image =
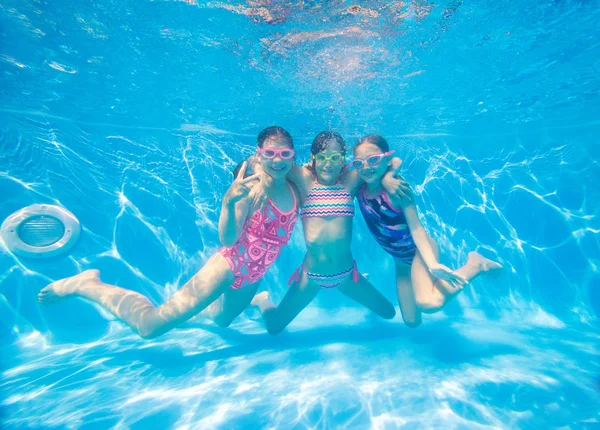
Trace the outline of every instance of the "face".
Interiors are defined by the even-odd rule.
[[[258,156],[260,163],[266,173],[275,179],[280,179],[284,178],[290,170],[294,162],[294,158],[288,159],[284,159],[279,155],[277,155],[273,158],[269,159],[263,156],[259,155]],[[278,136],[271,136],[265,140],[262,148],[263,150],[268,149],[278,150],[285,149],[290,149],[290,146],[288,142],[284,137]]]
[[[315,156],[313,156],[315,161],[314,165],[318,180],[321,182],[328,182],[336,180],[345,164],[345,158],[343,154],[341,145],[336,140],[329,140],[325,149],[326,150],[320,152]],[[337,162],[331,159],[332,156],[339,159]],[[336,157],[334,154],[342,155],[341,157]],[[322,160],[323,155],[328,159]]]
[[[388,168],[390,161],[390,156],[386,156],[381,159],[381,162],[375,165],[364,164],[363,168],[359,169],[359,175],[365,182],[370,183],[381,180]],[[378,146],[371,143],[366,142],[355,148],[354,155],[355,159],[359,159],[366,160],[369,156],[382,154],[383,153]]]

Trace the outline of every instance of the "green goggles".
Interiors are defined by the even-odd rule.
[[[328,161],[332,163],[333,164],[343,163],[345,158],[343,153],[339,152],[335,152],[328,155],[322,152],[320,152],[313,156],[316,162],[323,163],[323,164],[327,162]]]

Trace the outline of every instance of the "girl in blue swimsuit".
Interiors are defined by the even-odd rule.
[[[393,152],[384,138],[377,135],[369,135],[361,139],[354,148],[354,160],[352,164],[359,172],[359,176],[365,182],[357,194],[360,209],[371,233],[384,250],[394,258],[396,270],[396,288],[401,311],[405,324],[411,327],[417,327],[421,321],[421,311],[431,313],[439,311],[445,304],[459,293],[468,282],[482,272],[501,268],[500,264],[487,259],[475,252],[469,253],[467,263],[455,271],[439,263],[439,252],[436,243],[428,236],[419,219],[415,205],[409,192],[401,199],[398,194],[390,195],[382,185],[382,179],[390,164]]]

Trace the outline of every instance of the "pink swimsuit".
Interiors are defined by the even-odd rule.
[[[288,243],[298,216],[298,208],[295,194],[288,183],[294,197],[294,208],[288,212],[281,212],[269,198],[263,209],[255,212],[248,218],[244,224],[242,233],[234,245],[228,248],[222,247],[219,251],[225,258],[232,270],[235,278],[232,289],[238,289],[259,281],[264,275],[279,255],[282,247]]]

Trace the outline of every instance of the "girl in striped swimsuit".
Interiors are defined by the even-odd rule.
[[[379,135],[370,135],[361,139],[355,146],[353,166],[357,168],[364,183],[358,191],[359,206],[368,227],[376,240],[395,260],[397,293],[402,314],[405,324],[411,327],[417,327],[421,321],[421,311],[429,313],[437,312],[451,299],[462,290],[464,285],[480,273],[502,267],[497,263],[487,259],[475,252],[469,253],[467,263],[455,272],[438,262],[439,254],[437,245],[427,234],[421,224],[409,192],[404,199],[388,193],[383,186],[382,180],[391,162],[390,157],[392,153],[386,140]]]
[[[272,334],[279,333],[310,303],[322,288],[336,288],[342,293],[373,311],[383,318],[390,319],[395,315],[394,306],[370,283],[360,274],[351,252],[352,226],[355,213],[353,198],[358,185],[358,175],[348,174],[345,168],[345,158],[346,146],[342,136],[333,132],[322,132],[313,140],[310,164],[304,167],[296,166],[289,171],[288,178],[298,187],[301,206],[301,219],[303,223],[307,252],[303,262],[294,273],[289,282],[289,288],[280,304],[276,307],[270,302],[268,292],[259,293],[252,303],[261,309],[268,332]],[[391,187],[394,181],[390,173],[387,184]]]
[[[296,194],[286,177],[293,164],[294,156],[293,141],[289,133],[280,127],[269,127],[261,132],[258,137],[257,157],[264,172],[272,178],[264,191],[268,200],[261,208],[253,204],[252,190],[259,179],[258,175],[245,176],[247,162],[243,164],[235,180],[224,196],[219,223],[219,236],[224,247],[214,254],[197,273],[162,305],[156,306],[145,296],[137,292],[107,284],[101,281],[97,270],[88,270],[75,276],[54,282],[40,292],[37,299],[42,303],[51,303],[68,296],[79,296],[91,300],[104,307],[144,338],[153,338],[168,331],[199,313],[213,303],[219,306],[210,306],[208,315],[220,326],[226,326],[248,306],[255,294],[259,281],[278,257],[281,249],[290,239],[297,217],[298,204]]]

